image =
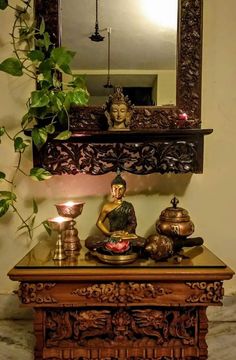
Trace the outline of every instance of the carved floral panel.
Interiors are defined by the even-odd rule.
[[[163,173],[168,172],[181,173],[194,172],[199,169],[198,156],[198,142],[193,141],[189,142],[185,141],[169,141],[150,143],[116,143],[104,144],[84,143],[84,144],[73,142],[49,142],[40,150],[40,166],[54,174],[61,174],[66,173],[70,174],[85,173],[96,175],[104,174],[111,171],[115,172],[118,167],[121,171],[125,171],[137,174],[149,174],[155,172]]]
[[[167,287],[149,283],[120,282],[110,282],[112,283],[101,284],[97,284],[87,287],[83,288],[79,288],[72,291],[72,295],[82,296],[88,299],[93,299],[98,301],[102,303],[106,302],[109,303],[136,303],[140,302],[146,299],[155,299],[158,297],[172,293],[171,289]]]

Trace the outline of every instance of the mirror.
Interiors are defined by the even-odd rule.
[[[175,98],[175,105],[169,103],[169,96],[166,101],[160,102],[159,106],[136,106],[133,117],[131,126],[132,130],[145,129],[152,129],[195,128],[200,128],[201,100],[201,71],[202,37],[202,0],[178,0],[177,35],[173,35],[171,42],[172,54],[176,54],[176,59],[172,58],[171,63],[176,65],[175,69],[176,73],[176,86],[174,86]],[[61,45],[61,39],[65,42],[69,41],[68,38],[79,46],[78,35],[81,30],[87,42],[88,46],[92,46],[91,41],[88,37],[94,29],[95,17],[95,0],[34,0],[36,21],[39,23],[42,16],[44,17],[47,29],[51,35],[52,39],[56,45]],[[73,110],[71,114],[71,129],[75,131],[85,130],[89,131],[102,129],[100,124],[103,113],[102,107],[92,105],[82,109],[81,107]],[[89,18],[90,29],[84,28],[83,24],[77,31],[71,21],[66,35],[64,35],[63,26],[63,4],[67,3],[70,9],[70,18],[74,14],[73,19],[80,19],[80,14],[75,9],[73,4],[81,2],[93,4]],[[123,11],[132,0],[119,0],[115,1],[107,0],[100,0],[98,4],[109,4],[110,8],[114,15],[113,17],[118,19],[126,16],[126,12],[119,16],[117,14],[118,10],[114,11],[114,5],[123,4]],[[133,20],[135,15],[137,17],[138,5],[142,0],[133,0],[133,9],[132,13],[129,17],[130,25]],[[104,7],[100,9],[99,16],[100,28],[110,26],[102,16]],[[86,53],[82,47],[78,49],[78,59],[80,66],[85,66],[82,61]],[[179,121],[181,112],[187,113],[189,121],[180,123]],[[115,24],[110,35],[113,46],[113,36],[121,30],[115,30]],[[147,63],[146,59],[150,56],[143,50],[141,57]],[[120,54],[124,52],[122,47],[124,39],[123,38],[118,48]],[[113,54],[111,66],[114,68],[116,56]],[[156,48],[156,41],[153,37],[151,48]],[[161,1],[163,5],[168,0],[153,0],[154,2]],[[106,57],[106,53],[102,49],[103,62]],[[156,68],[159,68],[158,57],[156,59]],[[174,52],[174,36],[177,44]],[[145,32],[146,28],[142,27],[142,31]],[[94,46],[101,46],[100,42]],[[103,47],[108,43],[104,41]],[[145,4],[150,0],[144,0]],[[102,33],[103,37],[108,34]],[[125,62],[123,69],[127,66]],[[164,85],[167,84],[164,80]]]
[[[178,0],[121,0],[117,1],[105,0],[61,0],[62,14],[62,45],[69,49],[73,49],[76,53],[72,66],[74,74],[85,74],[87,87],[90,94],[90,105],[103,105],[113,89],[105,87],[107,83],[116,87],[120,86],[129,97],[134,105],[153,106],[176,105],[176,64],[177,34]],[[97,31],[101,37],[95,38],[89,38]],[[95,21],[96,17],[98,29],[95,29]]]

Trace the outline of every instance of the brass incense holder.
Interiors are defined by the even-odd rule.
[[[78,234],[78,230],[74,227],[76,223],[74,219],[78,217],[82,212],[84,204],[84,202],[75,202],[69,201],[69,202],[57,204],[55,205],[57,209],[59,215],[70,219],[69,227],[63,231],[62,237],[63,245],[64,249],[67,254],[73,254],[80,251],[81,247],[82,247],[80,241]]]
[[[52,230],[57,232],[58,234],[55,251],[53,256],[53,260],[62,260],[66,258],[68,256],[66,256],[62,242],[62,232],[66,230],[69,226],[69,225],[72,220],[71,218],[67,218],[59,216],[59,217],[52,218],[48,219],[48,223],[50,227]]]
[[[191,235],[194,231],[194,225],[189,216],[188,211],[182,208],[177,206],[179,202],[175,196],[171,201],[172,207],[168,207],[162,211],[160,217],[156,224],[156,229],[158,233],[166,236],[170,236],[172,238],[185,238]]]

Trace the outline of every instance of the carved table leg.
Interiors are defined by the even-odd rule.
[[[199,360],[204,360],[208,359],[208,346],[206,342],[206,336],[208,332],[208,321],[206,313],[207,307],[203,307],[199,309]]]
[[[42,348],[43,350],[44,338],[44,332],[43,334],[44,328],[44,312],[42,309],[36,308],[34,310],[34,332],[36,341],[35,345],[34,354],[34,359],[37,360],[41,360],[43,359]]]

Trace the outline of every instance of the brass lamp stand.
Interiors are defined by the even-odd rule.
[[[78,231],[75,227],[76,223],[74,219],[79,216],[82,212],[84,202],[74,202],[70,201],[65,203],[57,204],[55,205],[57,209],[59,215],[64,217],[66,218],[70,218],[70,222],[68,227],[64,230],[62,236],[63,246],[65,251],[67,255],[72,255],[80,251],[81,247],[82,247],[78,235]]]

